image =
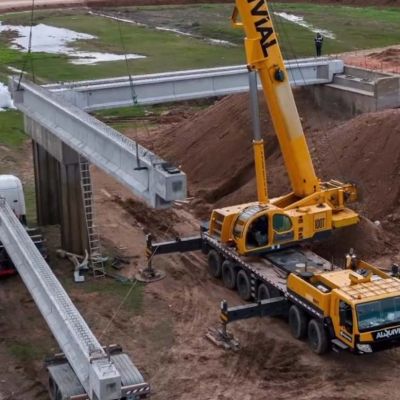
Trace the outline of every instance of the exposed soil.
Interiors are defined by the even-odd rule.
[[[153,386],[153,399],[236,399],[261,400],[266,398],[311,400],[344,398],[366,400],[382,396],[393,399],[397,397],[397,386],[388,383],[397,381],[397,370],[400,354],[395,350],[366,357],[355,357],[349,354],[329,354],[323,358],[312,354],[305,343],[294,340],[290,335],[286,322],[279,319],[253,320],[233,325],[231,329],[241,341],[242,349],[237,353],[229,353],[215,347],[203,338],[207,328],[218,324],[218,304],[224,297],[232,305],[241,302],[235,292],[227,291],[221,284],[208,276],[205,260],[200,253],[154,258],[154,264],[168,273],[165,279],[145,287],[141,309],[119,308],[121,298],[109,291],[88,290],[71,282],[71,265],[57,259],[53,252],[51,264],[95,333],[103,343],[119,342]],[[197,233],[199,222],[192,214],[193,209],[206,216],[200,204],[208,207],[255,199],[247,95],[240,95],[222,99],[188,120],[186,112],[167,122],[172,126],[152,127],[145,130],[131,129],[126,133],[146,145],[152,144],[161,155],[179,163],[188,174],[193,201],[162,212],[151,210],[131,198],[131,194],[108,176],[93,168],[98,221],[108,252],[124,256],[129,262],[120,273],[131,278],[145,263],[145,233],[151,233],[160,239]],[[368,188],[361,202],[364,212],[372,218],[383,220],[380,225],[364,219],[361,225],[332,238],[317,250],[326,256],[339,259],[347,250],[350,242],[368,260],[379,259],[380,265],[387,267],[398,257],[398,243],[392,238],[393,227],[386,224],[397,219],[398,147],[400,109],[361,116],[349,122],[316,110],[306,90],[295,91],[303,122],[320,175],[359,180],[361,188]],[[58,350],[53,339],[18,277],[1,282],[0,399],[46,400],[46,375],[41,362],[45,355]],[[266,142],[271,193],[278,194],[288,190],[288,183],[267,113],[262,114]],[[19,153],[9,152],[9,168],[28,179],[32,172],[29,168],[29,146]],[[26,360],[10,346],[26,340],[41,351]],[[58,248],[58,236],[53,228],[47,234],[50,249]]]
[[[337,55],[343,59],[346,64],[371,69],[380,72],[386,72],[400,74],[400,45],[377,49],[371,49]]]

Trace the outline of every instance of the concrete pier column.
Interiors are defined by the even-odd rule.
[[[82,192],[80,178],[80,170],[79,163],[73,163],[69,164],[60,164],[60,182],[61,204],[61,234],[62,248],[76,254],[84,254],[85,250],[89,250],[86,222],[83,207]]]
[[[38,221],[42,225],[60,224],[61,230],[61,245],[64,250],[77,254],[84,254],[85,250],[89,250],[86,220],[84,213],[79,160],[79,155],[40,124],[25,116],[25,132],[32,137],[33,145]]]
[[[35,181],[36,195],[37,215],[38,225],[55,225],[61,223],[60,202],[60,192],[59,188],[60,176],[60,163],[53,157],[42,147],[34,141],[32,143]]]

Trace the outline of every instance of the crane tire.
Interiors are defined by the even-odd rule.
[[[308,342],[311,349],[315,354],[321,355],[327,352],[328,348],[328,338],[326,330],[321,322],[320,322],[315,319],[311,319],[308,324]]]
[[[208,260],[209,272],[212,277],[217,278],[217,279],[221,277],[222,271],[222,256],[215,250],[213,249],[209,251],[208,256]]]
[[[261,283],[258,287],[257,294],[257,299],[259,300],[263,300],[281,296],[279,290],[275,288],[271,285],[265,283]]]
[[[236,287],[236,271],[235,266],[231,261],[227,260],[225,260],[222,264],[222,279],[225,287],[229,289],[234,290]]]
[[[297,339],[302,339],[306,337],[307,333],[307,314],[296,305],[291,305],[288,318],[289,320],[289,326],[293,337]]]
[[[242,269],[241,268],[237,274],[236,283],[236,284],[239,295],[242,299],[246,301],[250,300],[251,296],[251,285],[250,280],[246,272]]]

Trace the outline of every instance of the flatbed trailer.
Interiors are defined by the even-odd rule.
[[[369,320],[359,321],[360,315],[382,312],[379,307],[396,306],[393,302],[400,302],[400,281],[395,274],[390,275],[358,259],[352,254],[346,256],[343,267],[337,266],[316,254],[305,246],[300,245],[283,248],[257,255],[240,255],[233,245],[223,244],[209,234],[205,227],[198,236],[154,244],[150,235],[147,241],[147,253],[150,270],[153,257],[157,255],[200,250],[207,256],[209,272],[213,278],[221,279],[225,287],[238,292],[239,296],[250,304],[229,307],[226,302],[222,300],[220,318],[223,326],[219,333],[219,339],[224,339],[232,344],[232,336],[227,334],[226,325],[232,322],[253,317],[274,316],[283,316],[287,318],[292,335],[298,339],[308,338],[311,349],[318,354],[331,350],[337,351],[348,350],[355,353],[362,354],[400,346],[400,315],[389,315],[385,325],[379,324],[368,316]],[[367,309],[371,304],[375,310]],[[341,309],[347,305],[348,309]]]
[[[51,400],[89,400],[89,397],[68,361],[64,353],[60,353],[46,360],[45,364],[49,375],[49,392]],[[142,375],[126,353],[124,353],[122,348],[117,345],[111,345],[105,349],[111,360],[121,374],[121,390],[122,396],[121,400],[138,400],[150,397],[150,385],[144,381]]]

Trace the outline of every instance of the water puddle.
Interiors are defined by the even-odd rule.
[[[319,32],[320,33],[325,37],[329,38],[330,39],[335,39],[336,37],[334,33],[328,30],[320,29],[315,27],[311,24],[305,21],[304,17],[293,15],[295,14],[289,14],[285,12],[277,12],[273,13],[275,14],[286,20],[306,28],[311,31],[315,33]]]
[[[82,51],[78,50],[73,47],[74,42],[81,40],[92,40],[97,38],[95,36],[88,34],[73,31],[68,29],[60,28],[43,24],[39,24],[32,27],[32,39],[31,52],[42,52],[46,53],[67,55],[70,59],[70,63],[79,65],[88,64],[96,64],[100,62],[111,61],[117,61],[124,60],[126,56],[129,59],[135,59],[146,58],[142,55],[134,54],[121,55],[109,53]],[[11,48],[23,51],[28,50],[29,46],[30,26],[15,25],[3,25],[0,21],[0,32],[16,32],[18,36],[11,40],[12,43]]]

